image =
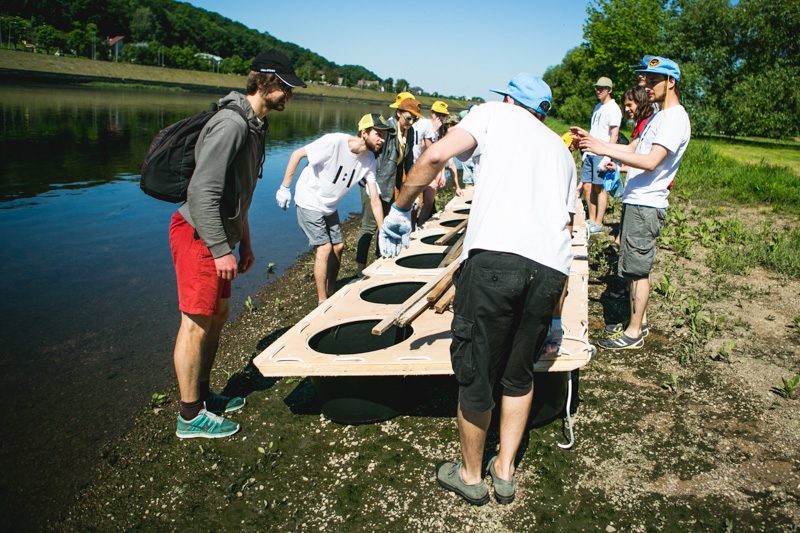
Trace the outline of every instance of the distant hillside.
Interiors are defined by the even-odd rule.
[[[261,33],[242,24],[186,3],[169,0],[0,0],[4,44],[9,39],[9,26],[13,42],[20,43],[24,40],[52,52],[59,50],[71,55],[106,59],[113,54],[106,42],[107,37],[126,36],[120,60],[140,64],[158,65],[196,70],[213,70],[230,73],[245,73],[252,57],[266,48],[275,48],[283,51],[291,58],[300,76],[307,80],[337,82],[341,77],[344,85],[353,86],[360,80],[381,80],[375,73],[359,65],[337,65],[316,53],[292,43],[282,41],[265,32]],[[216,62],[197,53],[208,54],[222,58],[222,62]]]

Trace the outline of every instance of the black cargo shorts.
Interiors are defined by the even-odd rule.
[[[459,384],[459,401],[463,409],[481,412],[494,408],[493,387],[499,376],[504,396],[522,396],[531,391],[533,380],[533,369],[546,338],[553,311],[558,301],[567,278],[563,273],[516,254],[477,250],[463,263],[454,276],[456,291],[452,329],[451,360],[454,373]]]

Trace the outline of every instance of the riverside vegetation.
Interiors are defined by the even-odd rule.
[[[796,392],[800,362],[800,255],[798,220],[800,181],[791,169],[738,162],[720,156],[712,141],[693,140],[677,180],[652,279],[655,288],[649,313],[650,333],[642,351],[600,352],[581,373],[581,406],[575,419],[577,444],[570,452],[555,447],[564,438],[560,422],[530,431],[521,454],[519,497],[512,505],[472,508],[439,488],[434,479],[433,463],[458,454],[455,420],[456,389],[451,378],[434,378],[420,410],[377,425],[342,426],[325,419],[309,379],[266,379],[251,365],[251,359],[315,306],[312,270],[306,256],[259,294],[252,308],[224,330],[215,388],[248,395],[248,407],[234,416],[244,430],[223,442],[178,441],[174,436],[174,409],[149,406],[149,397],[132,431],[102,452],[93,481],[54,527],[59,530],[126,529],[363,530],[412,531],[429,530],[489,531],[566,530],[753,530],[794,531],[800,521],[800,404]],[[606,284],[613,279],[615,256],[607,251],[611,238],[603,234],[591,240],[590,340],[599,339],[604,323],[625,320],[627,302],[609,298]],[[346,248],[342,276],[353,276],[352,257],[359,219],[345,223]],[[619,202],[612,203],[609,221],[619,216]]]

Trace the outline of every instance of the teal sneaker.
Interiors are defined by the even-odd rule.
[[[189,421],[184,420],[179,414],[177,422],[176,436],[181,439],[194,438],[222,438],[230,436],[238,432],[240,428],[239,424],[226,419],[205,409],[201,409],[197,416],[193,419]]]
[[[231,397],[214,393],[213,393],[204,401],[205,409],[213,413],[218,414],[228,413],[236,411],[244,407],[246,403],[245,399],[237,396]]]

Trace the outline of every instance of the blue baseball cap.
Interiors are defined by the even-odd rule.
[[[550,87],[540,78],[531,74],[521,73],[513,77],[509,82],[505,90],[490,90],[493,92],[510,97],[525,107],[546,116],[550,110],[552,105],[552,93]]]
[[[649,61],[655,57],[656,56],[650,55],[644,55],[638,64],[629,66],[631,69],[635,70],[643,68],[646,68]]]
[[[669,59],[658,56],[651,56],[646,65],[643,65],[633,70],[638,73],[654,73],[668,76],[678,81],[680,80],[680,69],[677,63]],[[643,60],[649,56],[645,56]]]

